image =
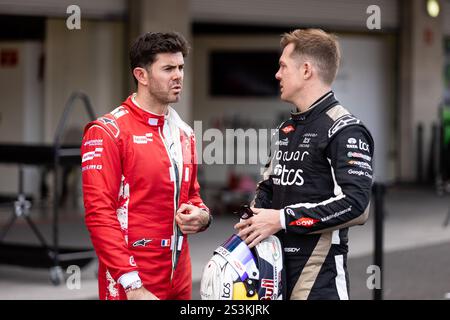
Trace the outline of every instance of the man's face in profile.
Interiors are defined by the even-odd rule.
[[[284,48],[281,56],[279,60],[279,69],[275,75],[276,79],[280,82],[281,99],[288,102],[293,102],[296,94],[297,96],[302,86],[303,80],[300,73],[301,69],[300,57],[293,53],[294,49],[294,44],[290,43]]]

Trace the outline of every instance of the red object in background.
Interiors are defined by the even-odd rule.
[[[236,190],[239,186],[240,179],[238,175],[233,171],[230,171],[228,175],[228,189],[231,190]]]
[[[242,175],[240,179],[239,178],[238,188],[237,186],[238,191],[251,193],[252,191],[253,193],[256,187],[256,182],[248,175]]]
[[[427,45],[431,45],[433,44],[434,36],[433,31],[429,28],[427,27],[424,31],[423,37],[424,35],[424,41]]]
[[[16,49],[2,49],[0,53],[0,66],[3,67],[13,67],[17,66],[18,62],[18,50]]]

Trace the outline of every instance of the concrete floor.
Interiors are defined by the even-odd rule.
[[[443,223],[450,207],[450,196],[440,197],[436,196],[433,190],[424,188],[399,187],[389,189],[386,198],[386,203],[384,272],[383,287],[385,299],[441,299],[450,298],[450,226],[444,228]],[[53,286],[49,280],[49,271],[45,269],[36,269],[5,265],[0,265],[0,299],[97,299],[96,261],[81,270],[81,288],[71,288],[70,274],[63,270],[67,281],[59,286]],[[350,295],[352,299],[372,299],[373,291],[368,289],[366,283],[368,278],[367,267],[373,264],[373,214],[364,226],[353,227],[349,233],[349,258],[348,265],[350,276],[351,290]],[[211,228],[206,232],[189,237],[193,271],[193,299],[199,299],[199,284],[203,267],[212,255],[213,250],[233,233],[233,225],[238,221],[232,216],[217,216]],[[61,246],[90,247],[90,240],[83,222],[82,213],[61,213]],[[38,243],[24,220],[18,220],[5,239],[9,243]],[[34,219],[38,221],[38,227],[49,240],[51,225],[48,218],[35,213]],[[10,209],[2,208],[0,212],[0,221],[3,225],[9,215]]]

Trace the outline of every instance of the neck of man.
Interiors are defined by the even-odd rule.
[[[167,104],[161,104],[161,102],[156,99],[147,92],[144,90],[139,90],[138,88],[136,95],[135,94],[135,99],[139,107],[144,110],[152,113],[158,115],[165,115],[168,113],[168,109],[169,105]]]
[[[306,85],[301,91],[297,98],[293,101],[297,108],[298,112],[304,112],[308,110],[317,100],[331,90],[331,85],[326,85],[318,81],[317,82]]]

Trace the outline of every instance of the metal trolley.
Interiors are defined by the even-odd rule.
[[[17,199],[13,203],[13,211],[10,218],[0,232],[0,263],[4,264],[38,268],[49,268],[49,279],[55,285],[60,285],[64,280],[63,269],[72,264],[82,267],[92,261],[95,257],[95,253],[92,249],[84,248],[61,248],[59,242],[59,212],[61,196],[61,165],[77,165],[81,164],[80,146],[68,145],[62,145],[62,140],[68,119],[76,105],[75,102],[80,98],[90,119],[94,121],[96,117],[89,99],[87,95],[81,92],[74,92],[67,101],[56,131],[53,145],[22,145],[4,144],[0,145],[0,163],[19,164],[19,183]],[[23,167],[27,165],[50,166],[54,171],[53,184],[53,203],[51,223],[52,235],[52,244],[47,243],[43,235],[30,216],[31,202],[25,197]],[[8,243],[4,241],[6,235],[18,218],[24,218],[39,242],[40,246],[33,245]]]

